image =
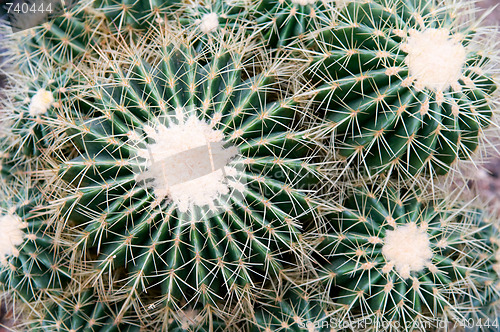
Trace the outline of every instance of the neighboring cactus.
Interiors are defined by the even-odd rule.
[[[319,84],[312,92],[320,110],[325,112],[325,125],[336,135],[333,146],[342,156],[355,160],[360,167],[367,169],[370,174],[383,173],[399,170],[405,177],[413,177],[423,171],[433,174],[443,174],[448,172],[451,164],[460,159],[469,159],[477,147],[484,128],[490,124],[494,107],[492,96],[497,87],[492,78],[492,64],[488,52],[495,49],[484,44],[488,29],[478,28],[474,22],[460,20],[466,4],[461,1],[440,8],[434,0],[373,0],[350,3],[340,11],[336,21],[329,26],[325,26],[322,33],[312,43],[313,52],[308,52],[311,62],[308,70],[313,81]]]
[[[0,275],[0,282],[4,290],[14,295],[14,300],[20,300],[28,305],[32,309],[48,291],[60,291],[69,281],[70,275],[62,262],[63,254],[62,241],[56,238],[53,229],[49,224],[48,209],[40,205],[41,201],[38,188],[31,186],[28,179],[18,174],[17,184],[14,179],[8,180],[9,187],[7,192],[0,192],[0,226],[1,230]]]
[[[170,312],[164,319],[159,322],[162,326],[152,326],[151,329],[155,331],[159,330],[163,330],[177,332],[211,332],[240,331],[237,326],[234,320],[234,317],[231,317],[232,322],[227,324],[221,319],[220,319],[208,310],[200,310],[187,307],[175,312]]]
[[[141,31],[146,32],[153,24],[165,21],[171,18],[176,10],[182,5],[183,1],[171,0],[95,0],[92,4],[95,8],[103,13],[108,20],[110,28],[115,32],[124,33],[137,33]]]
[[[15,174],[16,169],[15,164],[20,161],[15,155],[12,149],[15,145],[5,127],[1,121],[0,123],[0,195],[3,195],[3,197],[7,197],[10,195],[8,189],[11,185],[11,176]]]
[[[496,216],[490,215],[484,211],[474,211],[471,215],[473,228],[471,230],[476,243],[472,248],[469,245],[465,250],[472,260],[478,260],[483,262],[482,273],[476,276],[472,288],[476,294],[472,301],[473,310],[464,313],[465,317],[464,326],[469,327],[468,331],[497,331],[500,327],[500,225]]]
[[[197,54],[186,41],[169,40],[160,34],[156,48],[122,45],[120,59],[101,59],[105,71],[89,78],[94,84],[86,93],[93,98],[94,116],[88,120],[75,118],[63,110],[57,127],[66,128],[68,137],[61,137],[62,149],[69,144],[77,147],[58,168],[63,192],[67,190],[64,218],[80,225],[79,247],[97,254],[95,268],[87,272],[92,283],[98,284],[115,269],[126,268],[126,277],[116,280],[121,286],[113,295],[125,299],[123,309],[139,305],[143,292],[158,292],[157,301],[174,308],[201,303],[213,305],[233,298],[242,302],[262,283],[281,272],[283,264],[299,264],[303,254],[299,240],[299,221],[313,218],[308,193],[317,180],[316,168],[308,163],[311,142],[304,133],[295,130],[294,119],[298,110],[291,99],[280,97],[279,91],[273,89],[276,71],[274,66],[251,55],[250,45],[235,44],[232,50],[216,44],[207,53]],[[71,228],[63,228],[61,232],[71,232]]]
[[[219,0],[206,2],[197,0],[193,3],[184,5],[179,16],[179,22],[189,30],[193,29],[197,34],[208,35],[222,28],[227,32],[235,32],[240,29],[242,24],[249,23],[250,16],[249,11],[250,1],[246,0],[235,0],[231,1]],[[245,26],[245,30],[249,30],[255,27],[251,26]]]
[[[95,46],[100,44],[109,34],[106,23],[102,14],[94,10],[91,6],[92,1],[83,0],[74,5],[62,9],[62,14],[36,27],[17,33],[18,38],[12,40],[13,46],[6,51],[10,52],[6,61],[12,63],[21,68],[25,74],[29,74],[31,66],[49,65],[55,67],[76,65],[83,59],[90,57]]]
[[[253,1],[243,0],[216,0],[202,1],[198,0],[188,1],[176,1],[172,0],[160,1],[139,0],[137,1],[99,0],[94,2],[94,7],[105,15],[108,21],[110,28],[117,32],[126,33],[131,33],[137,35],[170,20],[176,19],[178,23],[188,29],[191,33],[195,33],[201,35],[208,35],[216,30],[220,28],[231,30],[239,28],[238,21],[241,19],[248,19],[250,16],[247,6]]]
[[[317,290],[311,289],[311,287],[304,289],[294,288],[288,285],[277,291],[267,291],[258,298],[255,303],[262,303],[256,306],[255,311],[255,318],[249,322],[249,331],[256,332],[295,331],[317,331],[315,332],[331,331],[330,325],[330,318],[331,314],[328,310],[328,304],[318,298],[322,294]]]
[[[86,331],[105,332],[132,332],[155,331],[190,332],[217,332],[228,331],[227,327],[224,322],[212,317],[210,325],[208,325],[210,318],[203,312],[186,308],[166,318],[162,326],[153,326],[151,317],[155,315],[153,306],[148,307],[148,312],[136,317],[133,312],[128,312],[124,317],[118,316],[124,303],[114,301],[108,297],[100,298],[97,290],[92,288],[81,288],[82,280],[77,279],[68,285],[66,293],[60,295],[45,303],[43,308],[36,311],[37,318],[32,320],[29,324],[29,331],[45,332],[82,332]]]
[[[399,325],[403,330],[420,329],[440,321],[460,319],[460,310],[472,310],[473,292],[468,290],[475,277],[481,275],[484,264],[479,260],[470,261],[463,249],[464,245],[475,243],[470,233],[471,225],[463,208],[452,206],[445,201],[429,201],[422,199],[420,193],[412,191],[399,192],[389,187],[382,194],[362,188],[356,189],[340,208],[338,212],[330,214],[326,217],[331,230],[326,234],[318,249],[325,261],[320,261],[318,280],[327,285],[330,297],[343,308],[343,316],[352,319],[371,320],[375,326],[386,326],[390,323]]]
[[[133,332],[137,332],[141,331],[138,320],[116,320],[116,312],[119,311],[119,303],[113,303],[106,301],[100,301],[95,295],[93,289],[88,289],[73,291],[73,287],[80,287],[77,285],[73,285],[69,289],[71,294],[66,294],[61,298],[50,304],[45,310],[38,313],[41,317],[29,326],[29,331],[45,332],[81,332],[85,331],[114,332],[122,331]]]
[[[433,182],[428,185],[433,197],[422,195],[421,181],[393,181],[392,170],[405,180],[421,180],[420,175],[446,174],[457,159],[470,159],[486,127],[494,121],[496,56],[478,48],[487,30],[460,16],[461,0],[236,0],[84,0],[44,25],[10,39],[1,70],[8,78],[0,116],[0,285],[12,295],[16,316],[27,319],[17,327],[42,332],[127,331],[222,332],[367,330],[424,330],[474,319],[490,319],[493,328],[498,315],[500,287],[498,226],[495,219],[454,199],[441,199]],[[366,179],[366,174],[375,175],[364,188],[345,179]],[[344,164],[348,166],[339,172],[332,165]]]
[[[205,36],[200,40],[205,41],[209,36],[217,31],[234,33],[238,31],[250,35],[256,32],[260,33],[265,46],[272,49],[288,46],[295,43],[311,32],[317,32],[320,27],[319,23],[328,24],[337,15],[333,8],[341,8],[350,0],[286,0],[282,1],[270,0],[197,0],[180,2],[168,1],[151,9],[150,1],[131,1],[97,1],[96,6],[103,11],[113,26],[120,31],[139,32],[170,19],[175,19],[191,33]]]
[[[336,4],[342,6],[345,0],[283,0],[279,1],[273,0],[259,0],[256,8],[253,13],[254,19],[262,33],[266,46],[273,48],[279,48],[293,44],[301,40],[308,34],[317,32],[322,27],[329,24],[335,18],[336,12],[332,9],[336,8]]]
[[[46,67],[30,68],[30,79],[25,82],[15,82],[13,86],[6,87],[11,92],[1,101],[4,126],[8,127],[10,138],[26,157],[37,156],[50,147],[58,134],[51,125],[57,118],[56,108],[61,107],[61,103],[70,103],[74,112],[83,115],[89,115],[89,110],[86,104],[81,103],[77,95],[72,95],[71,92],[81,84],[81,76],[73,69],[60,70],[56,69],[52,70]]]

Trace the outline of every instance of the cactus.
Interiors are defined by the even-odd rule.
[[[8,127],[10,139],[16,141],[10,144],[17,146],[21,153],[27,157],[40,156],[42,152],[51,146],[57,134],[51,124],[57,116],[56,110],[63,103],[67,103],[71,101],[73,108],[78,109],[79,114],[88,114],[89,111],[85,104],[80,104],[76,96],[71,93],[81,84],[81,76],[73,69],[57,69],[51,70],[46,67],[32,68],[30,70],[30,78],[25,81],[16,82],[11,86],[6,87],[10,91],[1,103],[4,115],[3,120]]]
[[[251,34],[255,28],[251,13],[252,10],[255,6],[252,1],[244,0],[216,0],[208,2],[197,0],[192,3],[187,3],[179,9],[178,20],[179,24],[192,33],[201,37],[199,42],[206,45],[213,34],[230,35],[234,35],[238,33],[247,34]]]
[[[167,21],[176,19],[179,24],[196,33],[207,35],[221,27],[231,30],[238,27],[239,18],[249,19],[250,15],[247,6],[249,1],[245,0],[220,0],[200,1],[200,0],[180,2],[171,0],[154,2],[141,0],[139,1],[131,1],[101,0],[94,3],[94,7],[105,15],[109,23],[110,28],[116,32],[129,33],[136,35],[149,30],[154,26],[157,26]]]
[[[477,260],[483,262],[484,267],[481,274],[475,277],[473,288],[477,295],[472,300],[472,307],[475,309],[465,313],[466,317],[464,325],[475,331],[496,331],[500,326],[500,285],[499,281],[500,269],[499,263],[500,253],[500,246],[499,227],[497,218],[484,211],[478,210],[471,213],[473,227],[471,231],[475,240],[479,245],[467,249],[472,260]]]
[[[129,5],[126,1],[99,1],[96,5],[108,18],[118,31],[138,32],[164,22],[168,19],[174,19],[192,33],[204,36],[201,40],[206,41],[210,35],[218,31],[234,33],[240,30],[249,35],[254,35],[258,32],[266,47],[273,49],[293,44],[302,39],[311,32],[316,32],[320,26],[319,21],[327,25],[335,16],[334,8],[342,8],[348,0],[329,1],[325,0],[286,0],[282,1],[268,0],[213,0],[207,1],[195,0],[178,3],[173,1],[168,1],[151,9],[150,1],[135,1]]]
[[[310,331],[325,332],[330,330],[328,317],[329,317],[328,307],[327,303],[311,297],[318,296],[319,291],[309,287],[305,289],[295,288],[288,284],[279,290],[269,290],[260,296],[256,302],[262,304],[256,305],[255,312],[255,319],[250,321],[250,326],[249,331],[263,331],[267,332],[274,331]]]
[[[207,3],[198,0],[183,6],[179,18],[180,23],[189,29],[193,28],[198,29],[198,33],[207,34],[219,28],[227,29],[231,31],[235,28],[239,28],[238,24],[240,19],[249,19],[250,15],[251,1],[241,0],[226,1],[222,0],[210,1]]]
[[[344,1],[340,0],[284,0],[280,1],[266,0],[260,0],[253,14],[255,21],[262,33],[262,37],[265,41],[268,47],[275,48],[279,48],[293,44],[303,39],[310,33],[315,33],[323,26],[335,19],[335,14],[334,7],[338,8],[342,6]]]
[[[448,201],[423,199],[417,190],[398,191],[388,186],[382,194],[366,188],[356,188],[342,206],[338,208],[339,212],[328,214],[326,218],[331,228],[317,248],[325,260],[320,263],[318,281],[326,285],[330,295],[341,307],[345,318],[366,320],[371,319],[375,326],[400,326],[403,330],[419,329],[435,325],[440,321],[451,321],[463,318],[460,311],[476,309],[470,305],[475,292],[469,288],[485,267],[482,260],[470,261],[463,247],[467,244],[473,244],[472,227],[465,207],[457,203],[455,207]]]
[[[160,292],[156,301],[174,309],[198,303],[218,307],[223,299],[245,301],[251,291],[270,278],[279,274],[284,264],[300,264],[302,252],[299,241],[300,229],[298,222],[313,218],[308,190],[316,183],[317,171],[308,161],[312,143],[303,132],[295,130],[294,118],[298,110],[291,98],[283,97],[275,89],[276,69],[272,63],[262,62],[249,54],[250,45],[236,44],[232,50],[221,44],[199,56],[186,41],[166,40],[162,33],[156,41],[157,48],[121,45],[122,59],[102,59],[96,65],[105,64],[105,73],[95,69],[87,80],[96,83],[85,93],[93,110],[92,118],[75,118],[63,110],[57,127],[68,128],[59,145],[62,151],[70,143],[77,151],[71,150],[58,167],[64,202],[63,218],[79,225],[78,247],[95,255],[95,268],[85,272],[93,286],[98,284],[116,269],[125,268],[126,276],[115,281],[122,286],[113,292],[114,297],[124,299],[123,310],[139,304],[143,292]],[[71,232],[72,227],[64,222],[62,232]]]
[[[131,311],[124,317],[118,317],[117,314],[121,309],[123,302],[116,302],[107,298],[101,299],[95,288],[81,288],[81,280],[73,281],[66,292],[37,312],[38,318],[31,321],[29,325],[30,331],[43,332],[80,332],[85,331],[116,332],[120,331],[135,332],[141,332],[147,330],[160,330],[161,328],[152,326],[144,317],[136,317]],[[208,317],[202,312],[190,309],[180,311],[174,316],[166,320],[163,330],[177,332],[206,332],[210,331],[217,332],[226,331],[226,327],[223,321],[213,319],[210,329],[207,323]]]
[[[396,170],[406,177],[413,178],[424,171],[431,174],[446,174],[453,163],[460,159],[469,159],[477,147],[484,128],[490,124],[494,106],[492,97],[497,86],[492,77],[494,62],[489,57],[488,51],[496,61],[492,46],[485,45],[485,35],[491,31],[477,26],[476,22],[463,19],[465,3],[459,1],[452,5],[439,7],[434,0],[375,0],[350,3],[340,11],[334,24],[324,27],[323,31],[312,43],[313,51],[305,52],[310,61],[309,69],[310,77],[317,85],[312,92],[320,110],[324,113],[325,123],[334,136],[334,145],[340,156],[353,160],[371,174],[389,173]]]
[[[42,200],[36,187],[30,184],[30,180],[19,173],[17,179],[11,178],[7,179],[9,185],[8,190],[3,190],[0,194],[0,223],[2,231],[2,244],[0,255],[0,283],[3,289],[13,295],[15,301],[19,300],[25,303],[31,309],[40,301],[47,292],[58,292],[67,284],[70,276],[62,261],[62,240],[56,237],[48,219],[48,208],[41,206]]]
[[[140,327],[137,322],[121,321],[115,321],[114,312],[118,311],[117,307],[120,303],[111,303],[99,300],[95,295],[93,289],[86,289],[73,291],[73,287],[69,287],[71,294],[66,294],[40,313],[41,317],[30,324],[30,331],[35,331],[40,332],[44,331],[59,332],[104,331],[110,332],[117,331],[137,332],[141,331]]]
[[[159,1],[139,0],[130,1],[128,0],[123,1],[113,0],[97,0],[92,3],[93,7],[105,15],[109,23],[110,28],[116,32],[134,34],[143,31],[147,31],[154,22],[158,23],[170,18],[182,3],[182,1],[166,0]]]
[[[110,28],[114,33],[127,34],[132,38],[138,38],[142,34],[162,26],[166,26],[175,21],[174,25],[181,27],[190,34],[198,37],[196,48],[197,50],[207,44],[213,34],[221,35],[233,35],[237,33],[250,34],[254,27],[250,9],[254,7],[253,1],[243,0],[218,0],[202,1],[198,0],[181,2],[169,0],[153,3],[149,1],[106,1],[96,1],[94,4],[97,10],[106,16]]]
[[[0,227],[3,231],[0,252],[0,282],[4,291],[13,293],[17,311],[27,320],[18,327],[35,331],[330,331],[343,328],[355,330],[427,330],[473,319],[490,319],[492,328],[499,308],[498,233],[495,219],[461,201],[439,195],[434,179],[423,189],[421,175],[446,174],[458,159],[472,159],[487,127],[495,121],[497,55],[483,37],[492,30],[479,27],[473,9],[460,0],[241,0],[133,1],[99,0],[82,1],[49,22],[8,41],[7,64],[1,67],[9,79],[0,111]],[[395,181],[392,173],[412,182]]]
[[[103,42],[110,33],[104,20],[104,16],[91,7],[92,1],[80,1],[77,5],[61,8],[62,14],[53,18],[39,26],[17,33],[11,42],[12,46],[7,49],[9,53],[7,61],[14,64],[27,74],[31,71],[30,67],[36,67],[41,65],[70,67],[91,56],[93,47]]]

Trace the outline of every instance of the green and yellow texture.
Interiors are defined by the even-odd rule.
[[[69,222],[61,223],[61,232],[75,234],[76,259],[86,259],[93,264],[84,272],[89,284],[97,286],[109,278],[113,279],[110,296],[124,301],[119,315],[132,307],[139,311],[148,303],[166,311],[199,305],[221,309],[234,301],[247,302],[263,283],[279,276],[284,267],[300,265],[304,251],[300,244],[301,223],[311,221],[314,216],[312,199],[308,193],[317,182],[319,174],[311,160],[314,155],[314,145],[305,132],[296,129],[295,118],[300,111],[293,100],[272,88],[280,84],[275,64],[249,52],[251,45],[237,45],[233,49],[220,46],[199,54],[185,42],[159,35],[153,50],[138,45],[122,46],[120,58],[100,58],[87,80],[95,83],[81,94],[91,109],[88,115],[75,116],[72,103],[61,103],[55,122],[57,127],[66,129],[51,151],[58,158],[51,161],[59,175],[53,193],[62,204],[61,217]]]
[[[485,204],[470,209],[468,203],[438,195],[435,175],[445,175],[461,159],[476,161],[475,152],[482,146],[485,129],[495,124],[497,55],[484,38],[490,31],[461,14],[475,11],[461,2],[443,3],[430,0],[369,0],[127,1],[83,1],[46,24],[9,39],[7,55],[8,82],[1,108],[0,161],[0,282],[23,314],[20,329],[52,331],[331,331],[339,321],[348,327],[362,326],[369,331],[425,329],[443,322],[456,324],[470,318],[498,320],[498,218],[485,212]],[[413,181],[413,187],[404,187],[394,178],[426,181]]]
[[[478,256],[491,256],[494,250],[487,232],[477,232],[483,220],[470,212],[467,204],[457,202],[453,204],[446,200],[427,198],[417,190],[395,190],[389,187],[382,193],[370,188],[360,187],[352,190],[348,198],[337,208],[338,212],[330,213],[325,216],[330,228],[322,237],[317,249],[320,254],[317,281],[325,285],[328,290],[328,297],[338,303],[344,318],[375,321],[382,326],[396,326],[406,330],[416,329],[420,330],[426,326],[438,326],[444,321],[463,321],[463,311],[468,312],[478,310],[477,293],[481,287],[476,287],[476,283],[484,277],[485,269],[492,269],[485,259]]]
[[[309,60],[309,76],[317,86],[311,93],[331,135],[332,147],[339,155],[370,174],[399,174],[406,178],[412,178],[422,173],[433,175],[445,174],[459,159],[469,159],[477,149],[485,128],[490,125],[495,105],[493,97],[497,87],[492,76],[496,74],[488,50],[484,46],[489,30],[481,28],[466,18],[465,4],[442,6],[431,0],[372,0],[351,2],[339,12],[336,21],[329,22],[316,37],[311,39],[312,49],[305,52]],[[320,131],[325,136],[325,128]]]

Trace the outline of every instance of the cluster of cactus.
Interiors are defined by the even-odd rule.
[[[480,149],[487,147],[489,132],[496,128],[498,54],[489,35],[496,30],[481,26],[475,5],[459,0],[188,0],[80,1],[38,27],[6,36],[2,70],[7,79],[0,110],[0,282],[15,312],[18,330],[49,331],[380,331],[425,331],[461,327],[497,331],[500,307],[500,220],[480,199],[470,202],[447,184],[456,176],[464,178],[462,163],[480,163]]]

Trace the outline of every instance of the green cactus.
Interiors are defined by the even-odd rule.
[[[0,283],[4,291],[10,292],[14,296],[14,300],[18,299],[27,304],[31,310],[40,301],[47,292],[59,292],[67,283],[70,276],[62,261],[63,257],[63,241],[55,235],[48,218],[50,210],[43,206],[39,191],[34,185],[29,184],[30,179],[18,174],[18,178],[12,178],[7,179],[9,187],[7,192],[0,192],[0,223],[2,231],[0,261]]]
[[[0,114],[0,285],[20,305],[21,329],[68,332],[89,331],[256,331],[427,330],[474,319],[476,330],[494,331],[499,309],[498,225],[496,219],[451,198],[439,198],[435,183],[429,183],[433,199],[417,187],[399,187],[391,173],[414,181],[421,175],[446,174],[458,159],[470,159],[482,140],[483,130],[495,121],[497,55],[483,38],[492,30],[478,27],[471,4],[463,14],[464,2],[433,0],[146,0],[84,0],[44,25],[8,39],[3,68],[9,78]],[[384,175],[361,187],[343,180],[367,176]],[[349,193],[340,203],[337,193]],[[338,178],[337,165],[346,165]]]
[[[250,326],[249,331],[258,332],[287,331],[313,331],[322,332],[331,331],[328,307],[326,302],[313,298],[318,296],[320,292],[309,287],[304,289],[294,288],[287,284],[278,291],[268,290],[258,298],[256,303],[262,303],[256,306],[254,320],[250,321]]]
[[[340,155],[354,161],[371,174],[389,173],[395,170],[410,178],[424,171],[433,174],[446,174],[453,163],[460,159],[469,159],[477,147],[484,128],[490,124],[494,107],[492,97],[497,86],[491,76],[493,63],[488,56],[488,52],[494,49],[485,45],[485,36],[490,30],[478,28],[476,23],[462,19],[465,5],[461,1],[449,6],[439,6],[434,0],[371,0],[351,3],[341,10],[334,25],[326,26],[312,44],[313,51],[308,52],[310,78],[318,84],[312,92],[320,110],[324,113],[325,123],[334,136],[334,147]]]
[[[92,3],[94,7],[105,15],[109,23],[110,28],[116,32],[134,34],[143,31],[147,31],[153,24],[165,21],[171,19],[176,10],[182,5],[183,1],[167,0],[97,0]]]
[[[109,299],[100,299],[95,289],[80,289],[76,284],[68,288],[70,292],[54,301],[50,302],[44,310],[38,313],[39,317],[30,324],[30,331],[43,332],[81,332],[85,331],[100,332],[130,332],[157,331],[161,329],[149,325],[149,322],[145,321],[144,317],[136,317],[132,314],[124,318],[116,317],[123,303],[110,301]],[[162,330],[176,332],[218,332],[227,331],[224,322],[217,320],[213,321],[210,328],[205,322],[207,318],[200,315],[197,311],[186,309],[178,313],[175,318],[167,319]]]
[[[6,88],[10,91],[1,103],[4,115],[3,120],[9,131],[10,139],[15,141],[12,144],[18,147],[20,153],[28,157],[40,156],[43,151],[51,148],[53,142],[58,134],[51,125],[57,118],[57,109],[64,103],[72,103],[72,108],[80,114],[85,115],[89,113],[89,109],[84,103],[80,103],[78,95],[71,92],[77,90],[79,85],[83,84],[81,75],[73,69],[51,69],[47,67],[32,68],[30,70],[30,77],[24,82],[17,82]]]
[[[152,53],[137,48],[140,43],[122,51],[124,60],[115,59],[116,65],[100,76],[87,79],[97,83],[85,94],[94,98],[92,119],[75,118],[62,110],[58,127],[67,128],[67,137],[61,137],[62,149],[69,144],[77,148],[58,167],[66,203],[63,218],[79,225],[79,247],[95,254],[95,269],[87,272],[93,284],[99,283],[115,269],[125,268],[126,276],[115,281],[122,286],[113,295],[124,300],[124,309],[141,302],[143,292],[159,292],[158,302],[173,308],[200,303],[216,306],[224,299],[243,301],[263,282],[279,274],[284,264],[300,264],[300,222],[313,218],[308,192],[317,181],[317,169],[308,162],[312,143],[303,132],[295,130],[294,119],[298,110],[291,98],[282,98],[274,88],[275,68],[253,56],[239,44],[233,50],[220,45],[199,56],[187,43],[161,39]],[[67,227],[61,232],[72,232]]]
[[[159,1],[152,4],[149,0],[131,1],[95,1],[94,6],[107,17],[110,27],[114,32],[127,33],[133,38],[137,38],[142,34],[162,26],[172,25],[181,27],[190,34],[198,37],[197,50],[207,44],[213,34],[235,35],[235,33],[250,34],[255,27],[251,18],[251,8],[255,6],[252,1],[242,0],[216,0],[202,1],[198,0],[180,1]]]
[[[192,33],[199,36],[201,44],[208,44],[210,37],[214,34],[225,34],[227,35],[246,34],[250,35],[255,28],[251,15],[251,9],[255,6],[252,1],[240,0],[219,0],[203,1],[197,0],[192,3],[187,3],[182,6],[178,15],[178,20],[179,24]]]
[[[15,173],[16,169],[15,164],[20,161],[15,155],[11,148],[15,146],[15,144],[12,140],[12,136],[5,129],[4,131],[5,126],[0,121],[0,128],[2,131],[0,134],[0,183],[1,181],[0,190],[0,194],[5,197],[9,197],[9,193],[8,189],[10,185],[11,176]]]
[[[239,331],[234,324],[227,324],[222,320],[210,314],[203,310],[199,310],[191,308],[186,308],[184,309],[172,314],[170,318],[164,320],[162,328],[165,330],[176,332],[210,332]],[[158,330],[159,328],[155,326],[154,330]]]
[[[273,0],[259,0],[257,5],[252,14],[257,25],[267,46],[273,48],[279,48],[292,45],[303,39],[310,33],[315,34],[322,26],[327,25],[335,18],[336,12],[333,10],[344,2],[341,0],[283,0],[279,1]]]
[[[92,1],[85,0],[67,8],[62,8],[61,14],[34,28],[17,33],[12,41],[13,45],[8,50],[8,56],[14,58],[6,60],[17,65],[25,74],[29,74],[32,67],[47,65],[55,67],[66,66],[74,66],[84,59],[91,57],[94,46],[103,42],[110,35],[104,16],[91,7]]]
[[[29,313],[30,319],[18,326],[26,330],[40,332],[44,331],[51,332],[81,332],[85,331],[100,332],[114,332],[123,331],[132,332],[155,331],[191,332],[217,332],[228,331],[228,327],[223,321],[212,316],[204,310],[197,310],[190,308],[185,308],[176,312],[169,312],[165,319],[160,321],[160,326],[153,324],[159,319],[150,319],[158,314],[154,304],[149,305],[139,317],[130,311],[122,316],[118,315],[124,305],[123,301],[115,301],[111,298],[106,296],[102,297],[97,289],[83,286],[84,280],[77,278],[73,278],[66,288],[64,293],[50,291],[40,307]]]
[[[342,0],[335,1],[321,0],[286,0],[282,1],[270,0],[194,0],[192,1],[166,1],[152,9],[149,1],[134,1],[130,4],[125,1],[100,1],[95,4],[104,12],[113,25],[120,31],[130,31],[137,32],[141,30],[147,31],[150,27],[164,22],[169,19],[175,20],[189,31],[203,37],[200,41],[206,41],[211,34],[219,32],[240,32],[250,35],[258,31],[267,48],[280,48],[302,39],[305,35],[318,29],[320,20],[323,24],[328,24],[335,16],[334,8],[341,8],[346,1]]]
[[[70,287],[70,294],[66,294],[61,298],[46,305],[48,308],[38,313],[41,317],[30,324],[30,331],[65,332],[81,332],[85,331],[100,332],[112,332],[125,331],[129,332],[142,331],[137,321],[127,320],[119,321],[115,319],[115,311],[119,310],[118,303],[111,303],[107,301],[101,301],[94,295],[95,291],[91,289],[86,289],[75,291]]]
[[[474,235],[474,239],[477,244],[474,247],[468,246],[466,250],[473,260],[482,262],[482,273],[475,278],[472,286],[473,290],[477,295],[471,299],[474,310],[467,311],[463,325],[468,328],[467,331],[497,331],[500,326],[500,267],[499,263],[500,255],[500,239],[499,226],[497,217],[484,211],[478,210],[471,214],[472,223],[473,227],[471,231]]]
[[[462,310],[473,310],[475,306],[465,307],[472,302],[473,292],[468,290],[475,278],[481,275],[485,263],[479,260],[471,261],[463,248],[465,244],[474,243],[471,224],[464,206],[455,207],[448,201],[422,199],[422,193],[412,190],[403,193],[388,186],[382,194],[365,188],[356,188],[342,206],[338,208],[339,212],[331,213],[326,217],[331,229],[323,238],[318,248],[324,260],[319,269],[317,280],[326,285],[331,298],[340,305],[344,318],[365,320],[370,319],[375,326],[388,326],[382,324],[395,324],[405,330],[428,328],[441,321],[460,319]]]

